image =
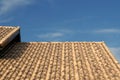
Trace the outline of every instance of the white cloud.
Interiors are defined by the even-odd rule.
[[[4,23],[9,22],[13,20],[12,16],[11,18],[4,19],[0,20],[0,23]]]
[[[65,29],[67,28],[63,29],[58,29],[56,30],[55,28],[55,30],[51,32],[51,31],[44,34],[41,34],[35,35],[38,39],[42,40],[53,41],[63,41],[67,39],[69,37],[73,35],[74,35],[74,31],[73,31],[69,29]]]
[[[31,4],[31,1],[33,0],[1,0],[0,5],[0,15],[4,15],[5,14],[12,10],[17,9],[19,7]]]
[[[111,47],[110,49],[113,54],[117,59],[120,63],[120,47]]]
[[[94,34],[92,33],[103,34],[113,33],[111,34],[115,33],[120,34],[120,29],[103,29],[93,30],[89,29],[91,30],[66,30],[68,29],[64,30],[65,29],[61,30],[59,30],[67,33],[73,33],[71,34],[76,33],[76,34],[81,33],[83,34],[86,33],[84,34],[89,33],[87,34],[91,33]]]
[[[12,17],[13,18],[9,17],[9,15],[8,14],[14,10],[20,8],[18,7],[22,7],[30,4],[33,3],[34,0],[0,0],[0,23],[4,23],[12,21],[14,18]]]
[[[50,33],[38,35],[39,38],[56,38],[64,36],[64,34],[59,32],[54,32],[56,33]]]
[[[120,29],[102,29],[94,31],[96,33],[120,33]]]
[[[67,29],[59,29],[58,31],[62,33],[68,34],[72,34],[76,31],[73,30]]]

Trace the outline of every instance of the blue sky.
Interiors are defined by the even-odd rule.
[[[21,33],[22,41],[105,41],[108,46],[120,62],[120,0],[0,0],[0,25],[11,26],[20,26],[21,28]]]

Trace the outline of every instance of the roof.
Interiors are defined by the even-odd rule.
[[[69,79],[74,80],[120,80],[120,67],[118,63],[111,53],[109,49],[107,47],[104,42],[18,42],[13,46],[9,47],[5,52],[0,54],[0,80],[45,80],[71,80]]]
[[[19,27],[15,27],[7,26],[8,27],[4,26],[0,26],[0,50],[4,48],[9,42],[13,40],[13,39],[19,32]]]
[[[0,26],[0,80],[48,80],[74,80],[119,80],[120,78],[120,66],[118,62],[107,47],[104,42],[20,42],[20,28],[18,27],[8,27]]]

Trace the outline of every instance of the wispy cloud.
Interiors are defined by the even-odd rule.
[[[109,28],[111,29],[102,29],[90,30],[92,29],[88,30],[83,29],[85,30],[66,30],[68,29],[64,30],[63,28],[63,32],[73,33],[78,34],[78,33],[87,34],[85,33],[90,34],[90,33],[94,34],[92,33],[103,34],[110,34],[108,33],[116,34],[114,33],[120,34],[120,29],[113,29]],[[62,31],[62,30],[61,29],[61,31]]]
[[[110,49],[113,54],[117,59],[120,63],[120,47],[110,47]]]
[[[18,8],[19,7],[31,4],[31,1],[33,0],[1,0],[0,5],[0,15],[3,15],[10,11]]]
[[[11,17],[6,19],[2,19],[1,18],[0,23],[4,23],[12,21],[14,19]]]
[[[120,33],[120,29],[99,29],[101,30],[96,30],[92,32],[99,33]]]
[[[74,31],[67,29],[59,29],[52,31],[53,32],[49,31],[47,32],[49,33],[41,34],[37,34],[36,37],[41,40],[54,41],[62,41],[66,40],[66,39],[74,34]]]
[[[54,2],[54,0],[47,0],[49,4],[53,4]]]
[[[15,10],[16,9],[17,9],[24,6],[29,5],[32,3],[33,3],[34,0],[1,0],[0,3],[0,23],[4,23],[9,22],[15,19],[12,17],[13,18],[9,17],[9,13]]]
[[[71,23],[75,22],[79,22],[83,19],[77,18],[73,18],[75,19],[69,19],[62,21],[65,23]]]
[[[58,31],[65,34],[73,34],[75,31],[74,30],[66,29],[59,29]]]
[[[45,39],[54,38],[58,38],[64,36],[64,34],[63,33],[55,32],[56,33],[51,33],[41,34],[37,36],[40,38],[47,38]]]

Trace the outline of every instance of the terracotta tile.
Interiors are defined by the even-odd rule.
[[[0,26],[0,50],[6,46],[10,41],[13,41],[11,40],[15,38],[14,37],[19,33],[19,27],[14,27],[6,26],[8,27],[4,26]]]
[[[27,80],[38,80],[36,79],[45,80],[53,80],[51,79],[60,80],[85,80],[119,80],[120,78],[120,68],[118,63],[106,46],[104,42],[43,42],[29,42],[23,43],[25,42],[21,42],[19,43],[18,43],[13,47],[9,50],[3,54],[1,54],[2,58],[0,60],[0,71],[1,75],[0,76],[0,80],[12,79],[17,80],[23,79]]]

